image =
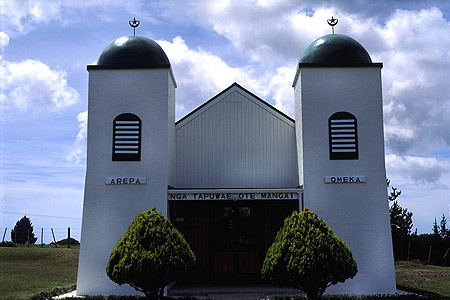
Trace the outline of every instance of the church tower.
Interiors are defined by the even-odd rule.
[[[384,149],[381,72],[382,63],[373,63],[367,51],[355,40],[345,35],[331,34],[317,39],[308,46],[299,62],[295,79],[293,84],[295,99],[296,130],[300,185],[304,186],[304,205],[317,213],[350,248],[358,265],[358,273],[354,278],[327,289],[328,293],[382,294],[396,292],[396,288],[387,196]]]
[[[175,91],[176,85],[168,58],[160,46],[155,42],[147,38],[138,36],[125,36],[113,41],[104,49],[96,64],[87,67],[89,74],[87,163],[77,290],[78,295],[136,294],[135,290],[127,285],[119,286],[107,277],[105,269],[112,249],[125,232],[133,219],[139,212],[155,207],[160,212],[167,216],[167,185],[174,185],[175,125]]]

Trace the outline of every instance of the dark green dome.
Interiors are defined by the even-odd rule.
[[[330,34],[319,38],[312,42],[305,50],[302,57],[299,61],[299,63],[307,63],[327,65],[346,66],[354,66],[372,63],[372,61],[368,53],[360,43],[348,36],[340,34]]]
[[[154,41],[145,37],[137,36],[125,36],[112,41],[102,52],[97,62],[97,66],[105,66],[127,68],[170,68],[170,62],[162,48]]]

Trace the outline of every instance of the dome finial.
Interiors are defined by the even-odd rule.
[[[136,26],[137,28],[140,24],[140,21],[135,19],[134,17],[133,21],[129,21],[129,25],[132,27],[133,27],[134,35],[135,37],[135,32]]]
[[[328,24],[332,27],[332,34],[335,34],[334,30],[334,26],[336,26],[338,22],[338,19],[335,19],[332,15],[332,18],[327,20]]]

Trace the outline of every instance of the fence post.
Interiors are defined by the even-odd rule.
[[[41,228],[41,249],[43,246],[43,234],[44,230],[45,229]]]
[[[443,258],[444,263],[445,263],[445,259],[450,249],[450,248],[447,248],[447,249]]]
[[[70,243],[71,245],[70,238],[70,227],[68,227],[68,248],[71,248],[71,246]]]
[[[57,247],[57,245],[55,237],[53,228],[51,228],[51,231],[52,233],[55,246],[56,249]]]
[[[430,244],[429,252],[427,264],[430,264],[431,254],[432,249],[432,245]]]
[[[7,230],[7,229],[6,227],[3,235],[2,244],[4,241],[5,237]]]

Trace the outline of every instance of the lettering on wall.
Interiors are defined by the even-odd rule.
[[[108,185],[144,185],[148,182],[146,177],[106,177],[105,180],[105,184]]]
[[[168,193],[168,200],[236,200],[256,200],[254,199],[263,200],[278,200],[299,199],[299,194],[295,192],[278,192],[256,193],[249,193],[244,193]]]
[[[366,176],[325,176],[325,183],[337,183],[335,184],[342,183],[365,183],[366,181]]]

